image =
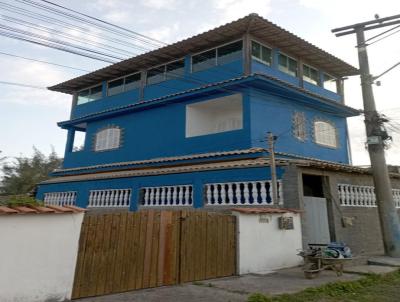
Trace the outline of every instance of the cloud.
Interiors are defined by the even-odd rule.
[[[257,13],[261,15],[265,16],[269,14],[271,10],[271,0],[251,0],[253,1],[245,0],[213,0],[213,5],[219,12],[220,17],[219,20],[222,24],[223,23],[229,22],[240,18],[251,13]]]
[[[177,0],[142,0],[141,3],[144,7],[146,7],[159,10],[163,9],[166,10],[173,10],[177,9]]]

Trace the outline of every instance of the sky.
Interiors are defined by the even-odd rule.
[[[383,17],[400,14],[400,0],[390,0],[373,1],[367,0],[337,0],[333,1],[313,0],[139,0],[132,1],[119,0],[52,0],[54,2],[149,36],[167,43],[174,42],[237,19],[251,13],[256,13],[351,64],[358,67],[355,35],[336,38],[330,29],[373,19],[375,14]],[[53,149],[63,157],[66,138],[66,131],[57,127],[56,123],[69,119],[72,96],[40,89],[27,88],[2,84],[1,81],[21,83],[41,87],[48,87],[85,73],[85,72],[14,58],[1,54],[6,53],[53,62],[91,71],[105,66],[108,64],[90,59],[0,36],[0,89],[0,144],[1,156],[11,157],[32,155],[33,146],[47,154]],[[375,98],[378,110],[389,118],[391,122],[389,134],[393,136],[393,142],[386,152],[388,164],[400,165],[400,130],[396,130],[396,126],[400,129],[400,102],[397,90],[400,66],[381,78],[381,87],[374,86]],[[368,47],[370,61],[371,73],[377,75],[400,61],[400,32]],[[365,130],[362,116],[348,119],[353,163],[357,165],[369,165],[369,159],[365,147]],[[345,98],[346,104],[358,109],[363,109],[359,76],[348,78],[345,84]],[[16,0],[2,0],[0,6],[0,25],[7,23],[1,17],[9,13],[1,8],[2,3],[28,8]],[[382,31],[376,30],[367,33],[367,38]],[[85,38],[73,32],[79,38]]]

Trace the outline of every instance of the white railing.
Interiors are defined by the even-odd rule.
[[[75,191],[69,191],[67,192],[55,192],[45,193],[44,196],[44,203],[47,205],[74,205],[76,204],[76,200],[77,194]]]
[[[146,187],[141,188],[141,205],[146,206],[191,206],[193,203],[193,187],[190,185],[177,185],[175,186]]]
[[[89,202],[88,207],[129,207],[131,198],[132,190],[130,189],[108,189],[106,190],[91,190],[89,196]]]
[[[376,207],[376,201],[375,190],[373,186],[365,186],[345,184],[338,184],[338,193],[341,205],[344,206],[369,207]],[[395,206],[400,209],[400,189],[392,189]]]
[[[270,205],[274,203],[272,199],[272,192],[271,181],[251,181],[247,182],[240,182],[218,183],[205,184],[206,205]],[[282,204],[283,200],[282,187],[282,182],[278,180],[278,194],[279,204]]]

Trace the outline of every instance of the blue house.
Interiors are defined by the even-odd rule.
[[[357,74],[359,70],[254,13],[238,20],[184,40],[132,58],[51,87],[50,90],[71,94],[73,99],[70,119],[57,124],[68,132],[63,167],[53,172],[50,179],[39,184],[37,198],[51,204],[75,204],[82,207],[115,207],[136,210],[143,207],[182,207],[199,208],[247,205],[276,205],[284,203],[285,183],[282,181],[288,161],[309,159],[344,165],[350,164],[350,156],[346,118],[358,115],[359,111],[344,105],[343,85],[344,77]],[[272,200],[270,156],[267,150],[266,136],[269,131],[276,136],[275,147],[277,162],[278,200]],[[85,137],[82,147],[76,144],[78,137]]]

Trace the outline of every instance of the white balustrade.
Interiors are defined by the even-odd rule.
[[[373,186],[365,186],[345,184],[338,184],[338,193],[341,206],[368,207],[376,207],[376,201],[375,190]],[[392,189],[393,196],[396,208],[400,208],[400,189]]]
[[[246,181],[242,182],[216,183],[205,184],[205,196],[207,205],[273,205],[271,189],[271,181]],[[280,180],[278,182],[278,192],[279,203],[283,204],[282,191],[282,184]]]
[[[193,203],[193,187],[190,185],[177,185],[175,186],[147,187],[141,188],[141,205],[144,206],[191,206]]]
[[[74,205],[76,204],[76,200],[77,194],[75,191],[70,191],[66,192],[53,192],[45,193],[44,196],[44,203],[47,205],[56,205],[60,206],[67,205]]]
[[[131,189],[108,189],[104,190],[91,190],[89,196],[89,202],[88,207],[129,207],[132,193]]]

